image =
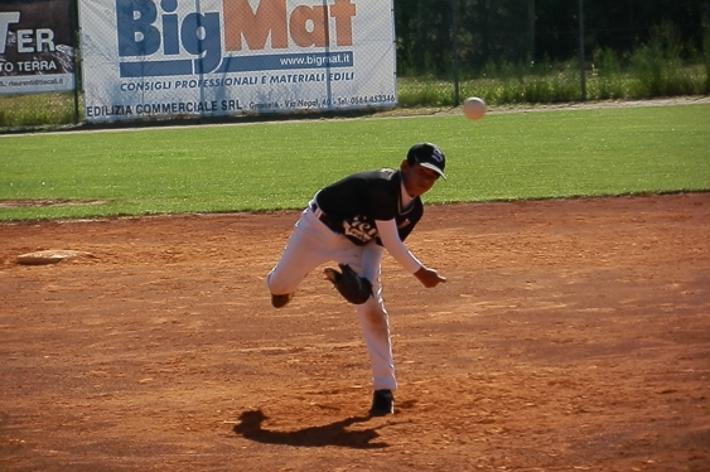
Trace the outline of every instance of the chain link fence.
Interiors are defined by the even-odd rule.
[[[555,102],[708,94],[710,90],[710,3],[705,0],[613,1],[594,0],[299,0],[5,0],[0,3],[0,127],[1,131],[157,119],[212,119],[302,113],[337,113],[394,107],[453,107],[469,96],[480,96],[490,103]],[[48,91],[35,89],[38,82],[48,83],[60,77],[72,86]],[[15,87],[22,80],[30,89]]]
[[[708,94],[710,90],[710,2],[702,0],[645,2],[634,0],[609,1],[579,0],[556,1],[552,0],[474,0],[412,1],[402,0],[396,17],[399,106],[457,106],[466,96],[479,96],[494,104],[617,99],[641,99],[656,96]]]

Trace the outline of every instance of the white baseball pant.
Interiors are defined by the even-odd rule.
[[[372,368],[374,390],[387,389],[396,390],[396,383],[389,327],[389,318],[383,302],[380,278],[383,249],[373,241],[363,246],[359,246],[353,243],[343,235],[334,232],[318,219],[315,212],[311,208],[313,201],[303,212],[296,224],[279,261],[267,276],[267,284],[272,294],[280,295],[294,293],[304,278],[319,265],[331,261],[349,265],[360,275],[367,278],[372,284],[373,296],[365,303],[355,307],[369,355]]]

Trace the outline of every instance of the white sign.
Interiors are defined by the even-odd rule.
[[[392,0],[79,0],[82,37],[83,81],[87,121],[98,122],[138,119],[172,115],[209,116],[280,113],[373,107],[391,107],[396,105],[394,27]]]

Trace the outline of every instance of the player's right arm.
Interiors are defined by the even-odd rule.
[[[433,287],[442,282],[446,282],[446,278],[438,274],[438,272],[423,265],[411,252],[400,238],[398,233],[395,218],[388,220],[377,220],[375,221],[382,244],[387,250],[400,264],[406,270],[414,275],[426,287]]]

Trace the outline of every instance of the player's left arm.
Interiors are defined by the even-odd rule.
[[[400,263],[404,269],[417,277],[424,286],[429,287],[433,287],[442,282],[446,282],[446,278],[442,276],[435,270],[427,267],[416,258],[404,243],[399,236],[395,219],[388,220],[375,220],[379,236],[385,249]]]

